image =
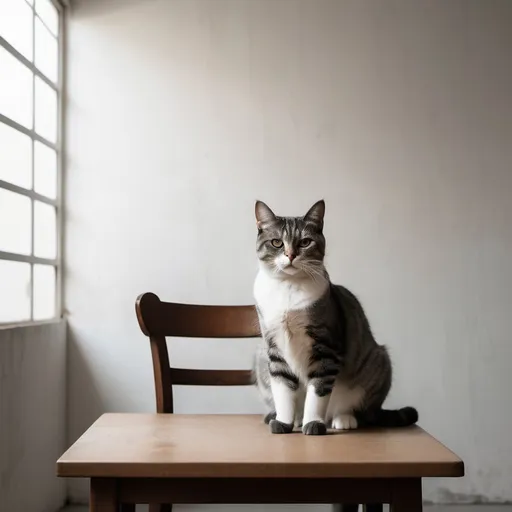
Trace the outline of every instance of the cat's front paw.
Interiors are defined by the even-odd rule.
[[[327,431],[326,425],[323,423],[319,421],[312,421],[307,423],[303,426],[302,430],[305,435],[326,435]]]
[[[274,434],[287,434],[292,432],[293,430],[293,424],[289,424],[281,422],[276,419],[271,419],[269,423],[271,432]]]
[[[348,414],[342,414],[337,416],[333,420],[332,425],[334,429],[339,430],[346,430],[355,429],[359,426],[357,420],[354,415]]]
[[[269,424],[271,420],[275,419],[276,417],[276,412],[274,411],[267,413],[266,416],[264,418],[264,422],[265,424]]]

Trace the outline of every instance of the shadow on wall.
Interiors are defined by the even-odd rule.
[[[68,439],[69,444],[75,443],[77,437],[83,433],[99,416],[105,412],[105,404],[102,398],[91,371],[90,364],[83,353],[74,331],[69,325],[67,329],[68,351],[68,359],[67,364],[68,372],[73,374],[73,379],[68,374],[68,382],[72,383],[81,388],[81,393],[76,390],[70,390],[67,398],[81,395],[87,398],[80,404],[80,408],[83,414],[81,423],[83,428],[78,430],[74,429],[70,429],[71,432],[81,432],[73,439]],[[68,417],[68,424],[76,426],[76,418]],[[69,406],[68,402],[68,411],[73,410]]]
[[[91,370],[91,365],[77,341],[77,334],[68,324],[67,331],[67,362],[68,402],[67,406],[68,416],[67,420],[68,428],[68,446],[72,445],[106,409],[105,404]],[[84,479],[68,479],[68,495],[76,497],[78,494],[80,503],[87,503],[88,495],[88,481]],[[70,403],[71,398],[79,396],[86,397],[78,406],[81,412],[80,418],[75,417],[73,413],[78,407],[72,407]]]

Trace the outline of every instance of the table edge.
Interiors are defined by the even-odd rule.
[[[264,463],[209,463],[205,464],[200,462],[172,464],[166,463],[106,463],[57,461],[57,477],[72,478],[108,477],[117,478],[248,478],[370,478],[459,478],[465,476],[465,468],[462,460],[451,462],[407,463],[375,463],[372,468],[366,463],[335,463],[325,464],[320,468],[308,463],[276,463],[272,464]]]

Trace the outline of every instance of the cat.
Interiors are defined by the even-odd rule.
[[[254,369],[255,380],[268,410],[265,422],[269,423],[271,432],[277,434],[291,433],[296,425],[307,435],[325,435],[329,426],[340,431],[366,426],[396,427],[412,425],[418,421],[418,412],[412,406],[390,411],[381,407],[392,385],[392,364],[386,348],[375,341],[368,320],[358,299],[346,288],[332,283],[324,266],[326,241],[323,232],[325,209],[325,202],[321,200],[314,204],[303,217],[279,217],[263,202],[257,201],[255,207],[258,234],[256,248],[259,261],[259,270],[254,285],[254,294],[262,338],[257,348]]]

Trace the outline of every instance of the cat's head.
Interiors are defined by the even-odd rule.
[[[314,279],[324,272],[323,262],[325,253],[325,239],[323,233],[323,222],[325,211],[325,202],[321,200],[314,204],[303,217],[277,217],[266,204],[260,201],[256,201],[255,210],[258,231],[257,242],[257,255],[262,265],[276,275],[287,276],[296,276],[301,275],[308,276]]]

